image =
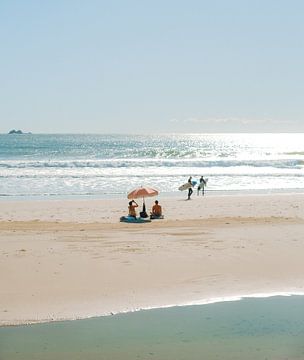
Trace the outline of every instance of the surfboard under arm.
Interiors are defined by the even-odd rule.
[[[178,188],[178,190],[183,191],[189,189],[190,187],[194,187],[197,183],[196,181],[192,181],[191,185],[189,182],[188,182],[182,185]]]

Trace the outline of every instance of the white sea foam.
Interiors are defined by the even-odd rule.
[[[178,135],[174,134],[157,136],[115,135],[35,135],[18,138],[0,134],[0,195],[5,196],[38,196],[55,194],[59,196],[82,195],[124,194],[131,188],[145,184],[151,185],[163,192],[174,192],[191,175],[198,178],[201,174],[209,178],[207,191],[278,190],[304,189],[304,134],[238,134]]]

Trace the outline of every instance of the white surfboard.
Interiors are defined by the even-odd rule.
[[[199,187],[201,188],[205,186],[207,186],[208,180],[208,178],[205,178],[204,181],[206,182],[203,182],[199,183]]]
[[[178,188],[178,190],[183,191],[189,189],[190,187],[194,187],[197,183],[197,181],[192,181],[191,184],[188,182],[182,185]]]

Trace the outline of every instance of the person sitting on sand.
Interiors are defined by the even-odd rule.
[[[152,208],[151,216],[157,217],[161,217],[162,215],[162,208],[159,204],[158,200],[155,200],[155,203]]]
[[[129,213],[128,215],[132,217],[136,218],[137,215],[136,212],[135,208],[139,206],[138,205],[134,200],[132,200],[129,202],[128,211],[129,209]]]

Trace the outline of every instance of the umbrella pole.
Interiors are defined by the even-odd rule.
[[[145,200],[143,197],[143,212],[146,212]]]

